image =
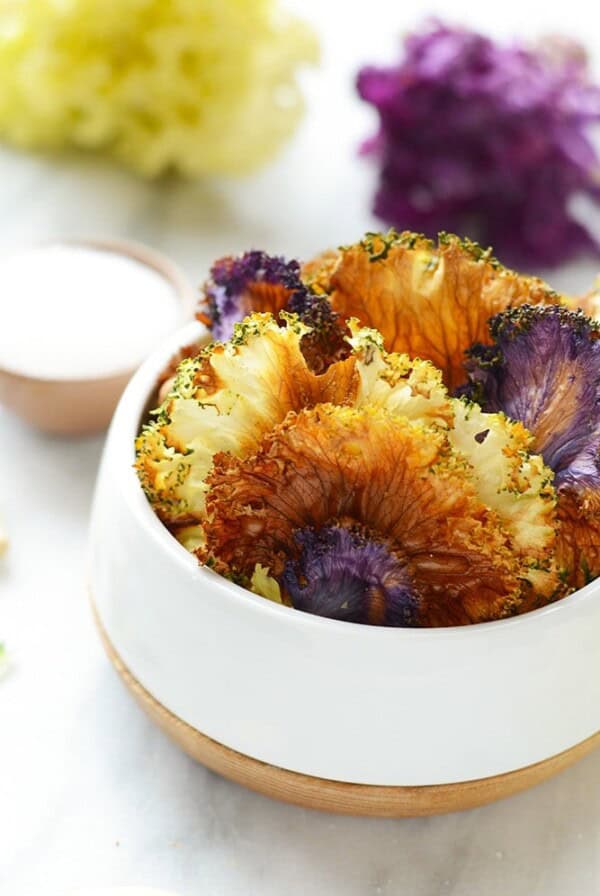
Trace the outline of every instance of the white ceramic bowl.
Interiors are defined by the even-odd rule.
[[[178,346],[190,341],[198,324],[180,331],[142,366],[125,390],[110,430],[98,482],[91,531],[91,588],[99,620],[113,651],[147,695],[188,726],[229,749],[272,766],[314,778],[387,788],[421,788],[507,776],[575,748],[573,758],[597,743],[600,729],[600,580],[563,601],[523,616],[491,623],[443,629],[379,628],[328,620],[283,607],[253,595],[200,566],[163,527],[149,507],[133,469],[134,441],[160,369]]]

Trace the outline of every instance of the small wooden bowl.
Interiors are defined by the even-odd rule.
[[[187,752],[221,774],[268,795],[318,809],[364,815],[424,815],[474,807],[511,794],[544,780],[600,745],[600,579],[559,602],[516,618],[456,628],[418,629],[371,627],[312,616],[255,596],[203,567],[167,532],[149,506],[133,468],[135,438],[155,390],[157,376],[176,349],[200,337],[200,324],[176,334],[140,368],[126,389],[111,425],[95,496],[91,530],[90,583],[99,627],[111,660],[144,709]]]
[[[0,402],[32,426],[46,432],[67,435],[81,435],[103,430],[109,423],[120,396],[137,365],[141,359],[134,359],[130,368],[99,377],[80,379],[56,379],[30,376],[0,366]],[[164,277],[171,285],[180,305],[180,323],[191,317],[195,302],[195,291],[178,267],[165,256],[141,244],[120,240],[56,240],[57,245],[76,245],[121,254],[148,266]]]

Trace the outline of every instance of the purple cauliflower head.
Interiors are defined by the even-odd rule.
[[[401,62],[391,67],[363,67],[357,81],[359,95],[377,109],[380,124],[377,134],[362,145],[363,153],[378,158],[381,168],[373,210],[382,220],[400,229],[409,228],[433,236],[442,229],[465,233],[485,244],[491,244],[512,263],[550,267],[582,251],[599,252],[597,240],[571,215],[571,200],[577,193],[600,199],[600,160],[590,137],[590,126],[600,121],[600,87],[590,82],[584,52],[577,44],[550,38],[539,48],[531,49],[515,44],[502,45],[474,32],[436,22],[406,38]]]

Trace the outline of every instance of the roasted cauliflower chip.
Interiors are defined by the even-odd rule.
[[[560,488],[558,498],[559,535],[556,548],[557,562],[569,584],[574,588],[581,588],[588,584],[600,574],[600,490],[592,487],[569,485]]]
[[[480,500],[470,464],[463,453],[454,449],[446,432],[375,407],[350,408],[324,405],[291,414],[262,441],[257,452],[243,459],[220,453],[208,478],[206,543],[198,552],[200,559],[241,584],[250,582],[258,566],[280,584],[284,601],[302,610],[341,619],[372,624],[442,626],[485,621],[516,613],[531,591],[529,560],[516,546],[498,514]]]
[[[312,290],[326,292],[334,309],[344,318],[356,317],[362,325],[375,328],[382,333],[385,349],[429,360],[442,370],[445,384],[451,390],[465,382],[464,353],[473,343],[490,341],[487,324],[490,317],[505,309],[525,303],[558,304],[562,299],[542,281],[536,278],[522,276],[502,266],[491,254],[474,243],[451,235],[441,234],[437,245],[424,237],[408,232],[399,234],[392,231],[386,235],[369,233],[360,243],[341,248],[336,256],[328,253],[303,267],[303,275]]]
[[[282,256],[272,256],[262,251],[254,250],[236,256],[226,256],[218,260],[211,266],[210,275],[203,288],[203,298],[197,317],[211,329],[215,338],[221,340],[229,339],[233,334],[235,324],[254,312],[270,312],[276,317],[281,310],[285,310],[290,299],[297,291],[305,290],[299,275],[300,269],[299,263],[293,260],[287,262]]]
[[[566,580],[575,588],[600,575],[600,326],[582,313],[556,307],[523,306],[498,315],[490,324],[491,345],[476,345],[470,350],[468,363],[469,381],[462,391],[490,412],[501,411],[524,424],[533,436],[532,445],[553,472],[558,501],[560,524],[558,557]]]
[[[210,328],[215,339],[224,340],[231,338],[236,323],[255,312],[269,312],[284,325],[285,317],[281,312],[293,313],[308,328],[302,339],[302,350],[311,370],[321,374],[332,362],[348,357],[347,329],[344,322],[334,310],[324,293],[313,293],[300,278],[300,264],[296,261],[254,250],[237,256],[227,256],[217,261],[211,268],[210,277],[205,283],[197,318]]]

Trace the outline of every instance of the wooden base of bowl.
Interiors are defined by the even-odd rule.
[[[435,815],[474,808],[510,796],[540,783],[563,770],[600,746],[600,732],[569,749],[541,762],[497,776],[451,784],[420,786],[384,786],[345,783],[296,773],[260,761],[235,751],[211,739],[173,714],[144,688],[126,666],[112,645],[95,610],[95,619],[107,654],[128,689],[153,721],[190,756],[211,770],[226,778],[269,797],[304,807],[347,815],[385,817],[409,817]]]

